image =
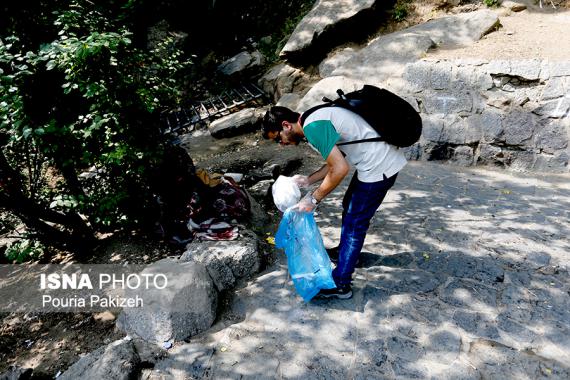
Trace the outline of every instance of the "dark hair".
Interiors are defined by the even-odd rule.
[[[292,123],[295,123],[299,120],[300,114],[291,110],[288,108],[280,106],[274,106],[269,109],[266,113],[262,121],[263,136],[266,140],[270,137],[267,135],[271,132],[278,132],[282,130],[282,122],[285,121]]]

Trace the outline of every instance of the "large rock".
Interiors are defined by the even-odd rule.
[[[351,59],[357,50],[352,47],[348,47],[339,50],[332,53],[324,60],[319,64],[319,73],[322,78],[326,77],[331,76],[334,71],[341,66],[350,59]]]
[[[397,32],[377,38],[353,55],[350,59],[346,61],[332,72],[329,76],[345,76],[351,79],[365,81],[372,84],[379,84],[391,77],[401,75],[404,69],[406,63],[415,61],[424,55],[431,48],[436,46],[434,41],[427,35],[419,33]]]
[[[487,65],[483,66],[483,70],[492,75],[496,75],[500,76],[505,75],[516,77],[526,80],[532,81],[540,79],[541,65],[541,61],[538,59],[533,59],[531,60],[519,60],[515,61],[497,60],[492,61]]]
[[[6,371],[0,374],[0,380],[27,380],[32,378],[33,372],[33,368],[25,368],[14,366],[10,366]]]
[[[238,281],[250,277],[259,271],[261,264],[261,256],[259,251],[257,238],[255,234],[245,230],[241,230],[239,240],[229,241],[201,241],[195,240],[186,247],[186,250],[180,258],[181,262],[194,262],[203,264],[207,269],[210,276],[213,280],[216,287],[219,291],[230,289],[234,287]]]
[[[521,109],[514,109],[507,113],[503,119],[504,133],[504,140],[507,145],[512,145],[517,146],[522,145],[531,138],[535,129],[536,125],[535,119],[531,113],[528,113]]]
[[[302,52],[307,49],[328,30],[334,29],[335,25],[353,18],[360,13],[371,9],[375,4],[377,0],[318,0],[313,8],[302,20],[296,27],[288,41],[280,52],[280,56],[285,58],[297,56]]]
[[[271,179],[269,180],[263,180],[255,184],[248,188],[249,192],[253,197],[262,202],[266,201],[270,194],[270,190],[272,186],[275,181]]]
[[[569,144],[569,138],[567,129],[562,123],[554,119],[545,125],[542,125],[537,128],[536,139],[536,146],[546,153],[555,153],[560,150],[567,148]]]
[[[508,9],[514,12],[519,12],[524,10],[527,9],[527,5],[522,3],[508,0],[500,2],[501,7]]]
[[[297,69],[285,63],[281,63],[272,67],[259,79],[258,83],[265,92],[273,95],[274,102],[278,100],[285,94],[292,93],[305,93],[312,81],[311,76],[300,69]]]
[[[125,308],[119,317],[116,325],[122,330],[150,342],[161,343],[172,339],[181,340],[206,330],[211,326],[216,316],[217,300],[217,292],[205,266],[197,262],[181,262],[169,259],[164,259],[154,263],[145,269],[141,274],[165,274],[169,280],[166,289],[143,289],[137,290],[144,303],[143,308]]]
[[[295,93],[287,93],[282,95],[279,99],[276,104],[278,106],[286,107],[297,112],[299,104],[302,98],[299,94]]]
[[[74,364],[58,378],[62,380],[91,379],[127,380],[136,378],[140,368],[140,358],[136,351],[132,341],[123,339],[113,342],[90,353],[82,358]]]
[[[219,71],[226,75],[233,75],[246,70],[263,65],[265,61],[264,56],[258,51],[251,52],[244,51],[229,59],[224,62],[217,67]]]
[[[373,40],[365,47],[360,50],[351,58],[332,72],[329,76],[336,76],[340,75],[374,84],[380,84],[391,77],[397,78],[402,75],[406,63],[414,62],[427,53],[429,49],[437,47],[469,45],[494,29],[499,23],[498,17],[493,12],[486,10],[440,18],[393,33],[381,36]]]
[[[470,113],[473,109],[473,98],[471,93],[433,91],[428,90],[429,91],[424,91],[422,100],[425,107],[426,113],[431,114],[451,115],[454,114],[465,114]]]
[[[264,229],[270,223],[270,219],[264,207],[254,198],[246,191],[248,198],[250,202],[251,211],[249,219],[249,225],[254,231],[262,233],[261,229]]]
[[[337,89],[341,89],[346,93],[360,89],[365,85],[363,81],[352,80],[341,76],[336,77],[329,77],[320,81],[310,89],[299,103],[297,111],[302,112],[314,106],[322,103],[322,98],[325,96],[331,99],[335,99],[339,96],[336,93]]]
[[[497,14],[489,10],[479,10],[479,11],[444,17],[432,20],[426,23],[413,26],[407,29],[410,32],[426,34],[439,46],[458,46],[460,45],[467,46],[480,39],[485,35],[492,31],[500,24]]]
[[[210,133],[214,138],[224,138],[231,137],[246,133],[255,131],[259,128],[259,124],[266,110],[263,108],[259,109],[253,108],[248,108],[224,117],[223,117],[212,122],[209,127]]]

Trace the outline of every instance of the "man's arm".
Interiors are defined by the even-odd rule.
[[[328,172],[328,164],[325,164],[319,169],[313,173],[309,176],[308,177],[309,185],[311,185],[324,179],[326,175]]]
[[[338,185],[348,173],[350,169],[350,166],[339,149],[335,145],[326,159],[326,165],[310,176],[311,181],[313,177],[318,178],[317,174],[321,175],[324,170],[324,179],[320,186],[313,192],[313,197],[319,202],[338,186]]]

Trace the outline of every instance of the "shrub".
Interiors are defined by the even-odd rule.
[[[5,254],[6,258],[10,261],[16,261],[17,263],[21,263],[26,261],[35,260],[39,259],[45,252],[45,247],[39,241],[26,239],[21,239],[9,245],[6,249]]]
[[[89,228],[79,213],[87,217],[90,226],[97,230],[111,230],[126,226],[135,227],[146,217],[153,194],[150,181],[154,168],[161,163],[166,142],[159,129],[159,110],[180,103],[182,92],[182,76],[191,63],[184,55],[173,38],[167,38],[151,50],[143,50],[134,46],[131,40],[132,35],[120,14],[113,17],[103,8],[89,1],[76,0],[70,2],[67,8],[54,12],[53,26],[59,30],[55,40],[40,44],[23,43],[16,35],[0,36],[0,136],[8,136],[0,144],[0,174],[12,173],[2,180],[0,206],[19,216],[32,229],[58,234],[68,231],[84,233]],[[58,182],[48,186],[47,167],[55,173]],[[78,174],[93,167],[97,175],[85,179]]]

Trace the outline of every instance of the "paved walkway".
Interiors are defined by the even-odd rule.
[[[236,293],[229,312],[213,332],[171,350],[163,368],[172,374],[202,378],[290,378],[363,379],[367,378],[502,379],[570,378],[570,243],[569,239],[570,175],[513,174],[487,169],[473,169],[414,162],[408,165],[373,221],[365,246],[364,264],[356,273],[354,299],[343,301],[316,301],[306,304],[295,294],[283,260]],[[321,208],[318,218],[326,243],[331,245],[339,237],[340,207],[344,185]]]

